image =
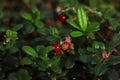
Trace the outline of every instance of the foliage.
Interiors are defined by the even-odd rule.
[[[118,71],[113,66],[120,64],[120,54],[119,50],[120,38],[120,13],[119,11],[120,9],[117,1],[109,0],[69,0],[14,0],[8,1],[10,0],[0,0],[0,7],[0,80],[89,80],[87,79],[94,80],[118,80],[119,76]],[[64,24],[63,22],[59,21],[58,17],[62,13],[63,19],[65,14]],[[56,52],[55,49],[59,49]]]

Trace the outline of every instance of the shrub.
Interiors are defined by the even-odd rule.
[[[119,78],[118,72],[113,66],[120,63],[120,54],[118,49],[120,42],[120,37],[119,28],[120,24],[119,23],[120,19],[119,10],[117,10],[117,2],[112,3],[108,0],[109,5],[103,0],[89,0],[91,1],[83,0],[85,1],[77,0],[58,0],[60,1],[52,0],[44,0],[46,1],[38,0],[18,0],[20,1],[14,0],[11,1],[7,0],[1,0],[0,27],[0,80],[58,80],[89,80],[87,79],[94,80],[118,80]]]

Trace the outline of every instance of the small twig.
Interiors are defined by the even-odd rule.
[[[30,6],[23,1],[25,0],[21,0],[21,4],[23,4],[24,8],[28,11],[32,12],[32,10]]]
[[[103,37],[101,33],[97,32],[96,32],[99,37],[106,43],[108,43],[108,41]]]
[[[102,33],[101,35],[98,31],[97,34],[105,43],[109,43],[108,42],[102,35]],[[118,55],[120,55],[120,52],[115,48],[114,47],[114,52]]]
[[[102,17],[102,13],[95,10],[91,8],[86,5],[82,5],[82,7],[83,7],[89,11],[89,12],[98,14],[99,17]]]

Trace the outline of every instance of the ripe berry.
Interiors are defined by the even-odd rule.
[[[60,45],[58,44],[54,44],[54,52],[60,52]]]
[[[62,13],[62,15],[61,13],[58,17],[59,21],[63,22],[62,23],[66,22],[67,16],[67,15]]]
[[[62,49],[65,50],[70,50],[71,48],[71,43],[66,41],[65,40],[62,44]]]

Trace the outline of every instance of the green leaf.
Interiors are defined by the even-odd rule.
[[[48,46],[43,50],[42,54],[45,54],[47,57],[46,53],[47,54],[55,48],[52,46]]]
[[[54,35],[58,35],[59,33],[58,29],[53,27],[50,27],[49,32],[50,30],[50,34]]]
[[[79,37],[83,35],[83,33],[79,31],[73,31],[69,34],[73,37]]]
[[[88,38],[93,39],[95,39],[95,37],[94,33],[89,33],[87,34]]]
[[[106,47],[110,47],[111,45],[111,47],[115,47],[119,45],[120,43],[120,31],[119,33],[115,34],[112,39],[107,45],[109,45]]]
[[[18,25],[14,26],[12,30],[17,31],[21,29],[21,27],[22,29],[24,25],[22,24],[16,24]]]
[[[104,49],[106,48],[104,43],[100,42],[99,41],[99,45],[102,50],[106,50]]]
[[[43,28],[44,26],[44,24],[38,20],[39,21],[35,21],[35,24],[37,28]]]
[[[60,57],[54,56],[50,61],[51,65],[53,66],[57,66],[58,65],[60,61]]]
[[[73,21],[69,19],[67,19],[67,22],[73,27],[79,30],[81,30],[79,26],[78,28],[78,25]]]
[[[84,63],[89,63],[93,61],[94,60],[93,56],[89,55],[83,55],[75,59],[77,60]]]
[[[78,8],[77,11],[77,15],[78,21],[80,26],[83,31],[86,31],[87,27],[87,17],[86,13],[83,8]]]
[[[40,58],[45,61],[49,60],[48,53],[54,49],[54,47],[52,46],[48,46],[44,48],[41,53]]]
[[[68,70],[69,69],[73,68],[75,64],[74,60],[73,60],[70,58],[68,58],[65,62],[65,66]]]
[[[49,31],[48,29],[44,28],[40,28],[36,30],[38,31],[37,32],[41,34],[42,35],[47,35]]]
[[[18,70],[20,71],[14,72],[9,74],[7,80],[31,80],[31,79],[27,70],[23,69]]]
[[[108,61],[106,63],[108,66],[113,65],[115,65],[120,64],[120,56],[110,56],[112,57],[108,58]]]
[[[21,16],[25,19],[28,20],[32,20],[32,15],[30,13],[24,12],[20,14],[22,15]]]
[[[48,61],[39,60],[38,65],[38,69],[41,71],[46,71],[46,70],[49,66]]]
[[[17,80],[31,80],[29,74],[29,72],[25,69],[19,69],[21,70],[17,71],[15,75],[16,75]]]
[[[95,41],[94,41],[92,46],[96,49],[100,48],[99,47],[99,42]]]
[[[18,39],[17,32],[16,31],[8,30],[6,32],[6,37],[7,37],[13,40],[17,40]]]
[[[31,33],[35,30],[35,26],[31,23],[30,22],[26,22],[25,25],[25,32],[27,33]]]
[[[97,76],[101,76],[101,75],[105,74],[106,70],[107,72],[107,67],[104,65],[103,64],[95,66],[94,70],[94,74]]]
[[[35,58],[39,56],[38,55],[37,53],[32,47],[28,46],[23,46],[22,49],[24,52],[31,56]]]
[[[61,67],[57,66],[53,67],[52,68],[52,69],[55,73],[60,74],[62,73],[62,71]]]
[[[100,24],[97,22],[93,22],[95,23],[91,23],[87,28],[86,31],[89,32],[95,32],[101,29],[99,27]]]
[[[21,60],[21,64],[32,64],[32,60],[30,59],[31,58],[25,57]]]
[[[89,2],[91,7],[94,8],[96,8],[97,4],[96,6],[97,1],[95,0],[90,0]]]

